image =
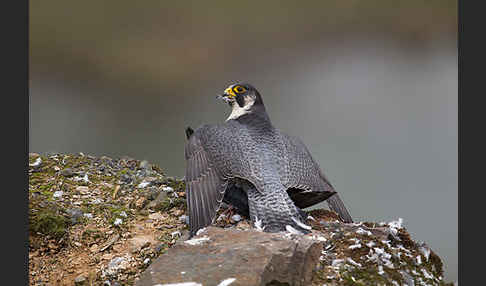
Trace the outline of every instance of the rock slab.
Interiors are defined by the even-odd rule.
[[[226,284],[231,286],[244,285],[248,286],[257,285],[309,285],[312,279],[313,272],[319,262],[320,254],[322,250],[322,243],[308,236],[298,236],[280,233],[266,233],[253,230],[240,231],[209,227],[201,233],[190,240],[179,242],[165,254],[162,255],[148,267],[135,284],[137,286],[148,286],[192,282],[206,286]]]

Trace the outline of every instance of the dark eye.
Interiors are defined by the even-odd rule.
[[[232,89],[237,93],[242,93],[246,91],[247,90],[243,87],[241,86],[237,86]]]

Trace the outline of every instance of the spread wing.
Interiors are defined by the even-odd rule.
[[[288,155],[286,159],[288,168],[286,168],[282,180],[285,186],[288,190],[290,196],[296,205],[300,208],[305,208],[323,201],[336,194],[332,186],[322,173],[319,166],[313,159],[305,145],[298,138],[282,134],[283,145],[286,149],[284,153]]]
[[[318,164],[315,162],[307,148],[299,138],[282,134],[283,145],[286,146],[287,162],[288,167],[282,180],[288,189],[289,196],[299,208],[305,208],[326,200],[331,210],[335,211],[345,223],[353,222],[352,218],[344,204],[330,183],[321,170]]]
[[[214,218],[222,200],[228,183],[223,178],[208,154],[200,140],[198,132],[190,135],[185,147],[186,169],[186,175],[185,177],[187,201],[189,216],[189,222],[191,235],[194,235],[197,230],[210,224]]]

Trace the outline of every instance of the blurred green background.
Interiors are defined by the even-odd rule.
[[[224,121],[229,113],[228,106],[215,100],[215,96],[236,80],[248,81],[260,90],[274,125],[288,133],[302,138],[357,220],[388,221],[402,217],[415,240],[425,241],[445,260],[446,280],[457,281],[457,89],[457,15],[456,0],[415,1],[357,0],[335,1],[30,1],[30,107],[29,148],[31,152],[83,152],[87,154],[120,157],[126,155],[156,163],[173,176],[182,177],[184,173],[184,127]]]

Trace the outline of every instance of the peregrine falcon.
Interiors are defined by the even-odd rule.
[[[254,223],[268,232],[277,232],[291,229],[306,233],[311,228],[304,224],[306,216],[302,209],[326,200],[331,210],[335,211],[344,222],[352,222],[351,216],[333,187],[324,175],[304,144],[298,138],[286,135],[274,127],[267,113],[260,94],[252,85],[245,83],[239,83],[229,86],[219,98],[228,103],[232,110],[230,115],[224,123],[212,125],[203,125],[194,131],[190,128],[186,129],[187,142],[185,147],[186,173],[185,180],[191,237],[200,229],[212,223],[223,200],[234,205],[241,211],[246,212]]]

